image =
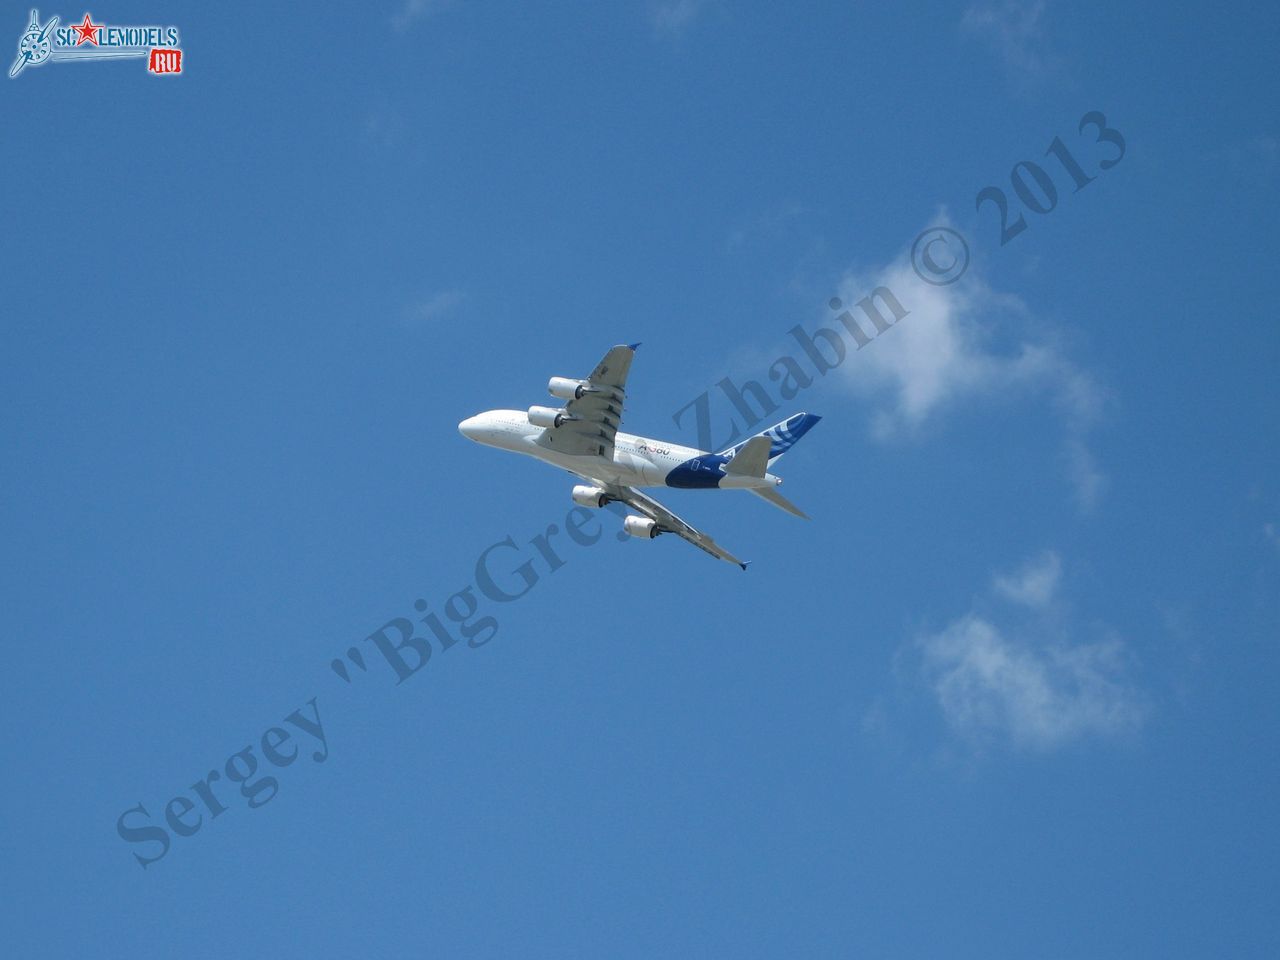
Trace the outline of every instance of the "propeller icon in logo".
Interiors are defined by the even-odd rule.
[[[43,28],[39,25],[38,11],[33,9],[31,13],[31,24],[20,39],[18,56],[9,73],[10,78],[14,78],[28,65],[34,66],[45,62],[52,55],[52,45],[48,35],[60,19],[55,15]]]

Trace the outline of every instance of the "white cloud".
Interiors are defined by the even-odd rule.
[[[743,218],[729,233],[726,246],[731,250],[740,249],[749,242],[772,237],[783,231],[788,225],[809,212],[808,208],[797,201],[791,200],[773,206],[748,218]]]
[[[681,35],[707,5],[707,0],[659,0],[659,2],[651,2],[649,6],[650,21],[658,33],[669,36]]]
[[[1056,372],[1056,391],[1055,402],[1067,432],[1064,451],[1069,477],[1073,484],[1079,504],[1086,510],[1093,506],[1105,488],[1106,481],[1087,443],[1088,432],[1100,417],[1104,401],[1104,393],[1091,377],[1062,360]]]
[[[1129,657],[1124,644],[1113,638],[1088,643],[1020,636],[1006,631],[984,618],[970,613],[920,642],[926,678],[950,727],[976,745],[1005,739],[1016,748],[1045,751],[1088,737],[1114,737],[1132,733],[1142,725],[1146,712],[1138,695],[1124,680]]]
[[[448,4],[451,0],[405,0],[399,10],[392,18],[392,25],[398,31],[403,32],[407,30],[417,21],[437,12]]]
[[[964,14],[962,26],[966,31],[982,40],[998,54],[1009,71],[1022,76],[1038,76],[1046,72],[1051,66],[1045,47],[1045,33],[1042,19],[1046,6],[1043,1],[1002,0],[998,2],[981,2],[971,5]]]
[[[1050,605],[1056,594],[1062,566],[1056,553],[1048,552],[1024,565],[1016,574],[995,576],[994,590],[1033,611],[1025,622],[1002,625],[971,610],[938,632],[918,638],[914,646],[921,656],[921,671],[950,727],[975,746],[1006,742],[1016,748],[1043,752],[1084,738],[1117,738],[1138,731],[1147,714],[1143,698],[1127,679],[1131,658],[1125,643],[1105,628],[1096,639],[1072,640],[1061,609]]]
[[[985,388],[998,379],[1007,379],[1017,365],[1016,359],[1003,360],[985,352],[981,346],[982,332],[978,325],[973,284],[966,290],[935,286],[921,281],[907,263],[898,263],[870,278],[848,276],[839,284],[839,297],[847,307],[879,287],[887,287],[910,314],[859,355],[856,362],[846,366],[850,383],[860,392],[882,394],[886,389],[895,397],[892,403],[877,410],[874,430],[882,439],[918,426],[943,403],[957,396]],[[855,309],[854,314],[860,325],[868,328],[866,318]],[[892,320],[889,310],[882,306],[881,313]]]
[[[373,108],[364,118],[362,134],[363,142],[385,149],[395,147],[403,141],[407,129],[407,125],[402,115],[390,105],[382,104]]]
[[[406,311],[406,319],[417,324],[424,324],[434,322],[442,318],[452,311],[466,299],[465,294],[459,290],[450,289],[438,292],[410,306]]]
[[[1061,561],[1054,551],[1047,551],[1040,556],[1030,561],[1014,573],[995,576],[993,583],[994,589],[1008,600],[1034,608],[1044,607],[1052,601],[1056,592],[1061,573]]]
[[[1034,393],[1047,394],[1064,431],[1062,461],[1080,507],[1091,509],[1106,483],[1087,443],[1089,433],[1101,413],[1106,395],[1092,377],[1072,363],[1051,343],[1015,336],[1016,328],[1029,328],[1029,310],[1016,296],[995,291],[971,270],[960,281],[945,287],[922,281],[905,256],[872,275],[847,274],[838,285],[838,297],[868,334],[876,332],[856,304],[879,287],[886,287],[909,313],[842,365],[850,389],[873,400],[872,429],[882,441],[910,435],[931,419],[967,399],[989,396],[1018,400]],[[886,320],[893,320],[891,309],[882,305],[880,311]],[[1007,343],[1002,350],[993,345],[1001,338]],[[823,326],[841,328],[827,318]]]

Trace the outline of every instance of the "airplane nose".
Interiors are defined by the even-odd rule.
[[[462,420],[458,425],[458,429],[461,435],[469,439],[475,440],[477,431],[477,417],[472,417]]]

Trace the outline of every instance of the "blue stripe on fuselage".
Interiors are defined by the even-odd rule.
[[[679,488],[716,488],[725,475],[723,467],[729,458],[723,455],[707,454],[681,463],[670,471],[664,481],[667,486]]]

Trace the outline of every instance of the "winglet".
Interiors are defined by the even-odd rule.
[[[642,342],[637,342],[628,345],[631,350],[634,351],[638,349]]]

